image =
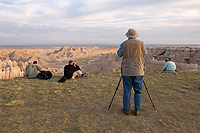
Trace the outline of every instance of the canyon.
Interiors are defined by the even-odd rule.
[[[0,47],[0,79],[6,79],[18,77],[22,77],[26,67],[28,65],[28,61],[37,61],[42,70],[47,70],[51,71],[55,75],[62,75],[64,66],[67,65],[69,60],[73,60],[75,62],[80,66],[82,71],[86,73],[94,72],[103,73],[113,73],[120,72],[121,68],[121,64],[122,58],[118,57],[116,53],[119,47],[115,46],[111,46],[105,47],[107,46],[102,47],[98,46],[91,47],[87,46],[76,46],[78,47],[70,46],[40,46],[36,47]],[[200,69],[200,46],[150,46],[146,46],[148,52],[145,58],[145,71],[149,72],[150,71],[154,71],[161,72],[162,68],[165,63],[165,59],[170,57],[176,64],[177,68],[177,71],[192,70]]]

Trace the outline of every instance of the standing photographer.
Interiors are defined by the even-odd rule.
[[[122,75],[124,91],[123,98],[123,113],[127,115],[130,115],[130,109],[131,107],[130,102],[132,86],[135,92],[134,97],[135,108],[134,113],[134,115],[138,116],[139,112],[138,110],[141,109],[142,105],[142,98],[141,91],[143,87],[144,64],[144,60],[145,56],[147,53],[147,51],[144,45],[144,42],[141,41],[136,39],[136,37],[138,37],[137,31],[133,29],[129,29],[126,35],[128,38],[128,40],[124,41],[120,46],[120,47],[117,52],[117,53],[119,57],[123,57],[122,64]]]

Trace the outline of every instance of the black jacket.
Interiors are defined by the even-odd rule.
[[[80,70],[80,69],[78,65],[69,65],[71,64],[67,65],[64,67],[64,75],[67,79],[71,79],[73,75],[73,74],[75,71]]]

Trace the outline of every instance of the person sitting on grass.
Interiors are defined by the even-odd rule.
[[[65,80],[70,79],[74,79],[76,77],[83,77],[84,75],[81,71],[79,66],[71,60],[70,59],[68,66],[67,64],[64,68],[64,76],[57,82],[65,82]]]
[[[167,60],[165,60],[166,62],[164,66],[163,67],[162,74],[163,72],[172,71],[176,71],[176,67],[175,63],[170,59],[172,58],[167,58]]]
[[[37,65],[37,61],[31,62],[33,61],[29,61],[29,62],[25,70],[26,72],[24,74],[23,78],[29,79],[36,78],[38,74],[38,71],[42,70],[40,69],[42,68]]]

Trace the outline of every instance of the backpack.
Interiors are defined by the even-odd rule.
[[[46,79],[46,80],[51,78],[52,77],[52,73],[49,71],[40,71],[40,73],[38,73],[37,78],[40,79]]]

